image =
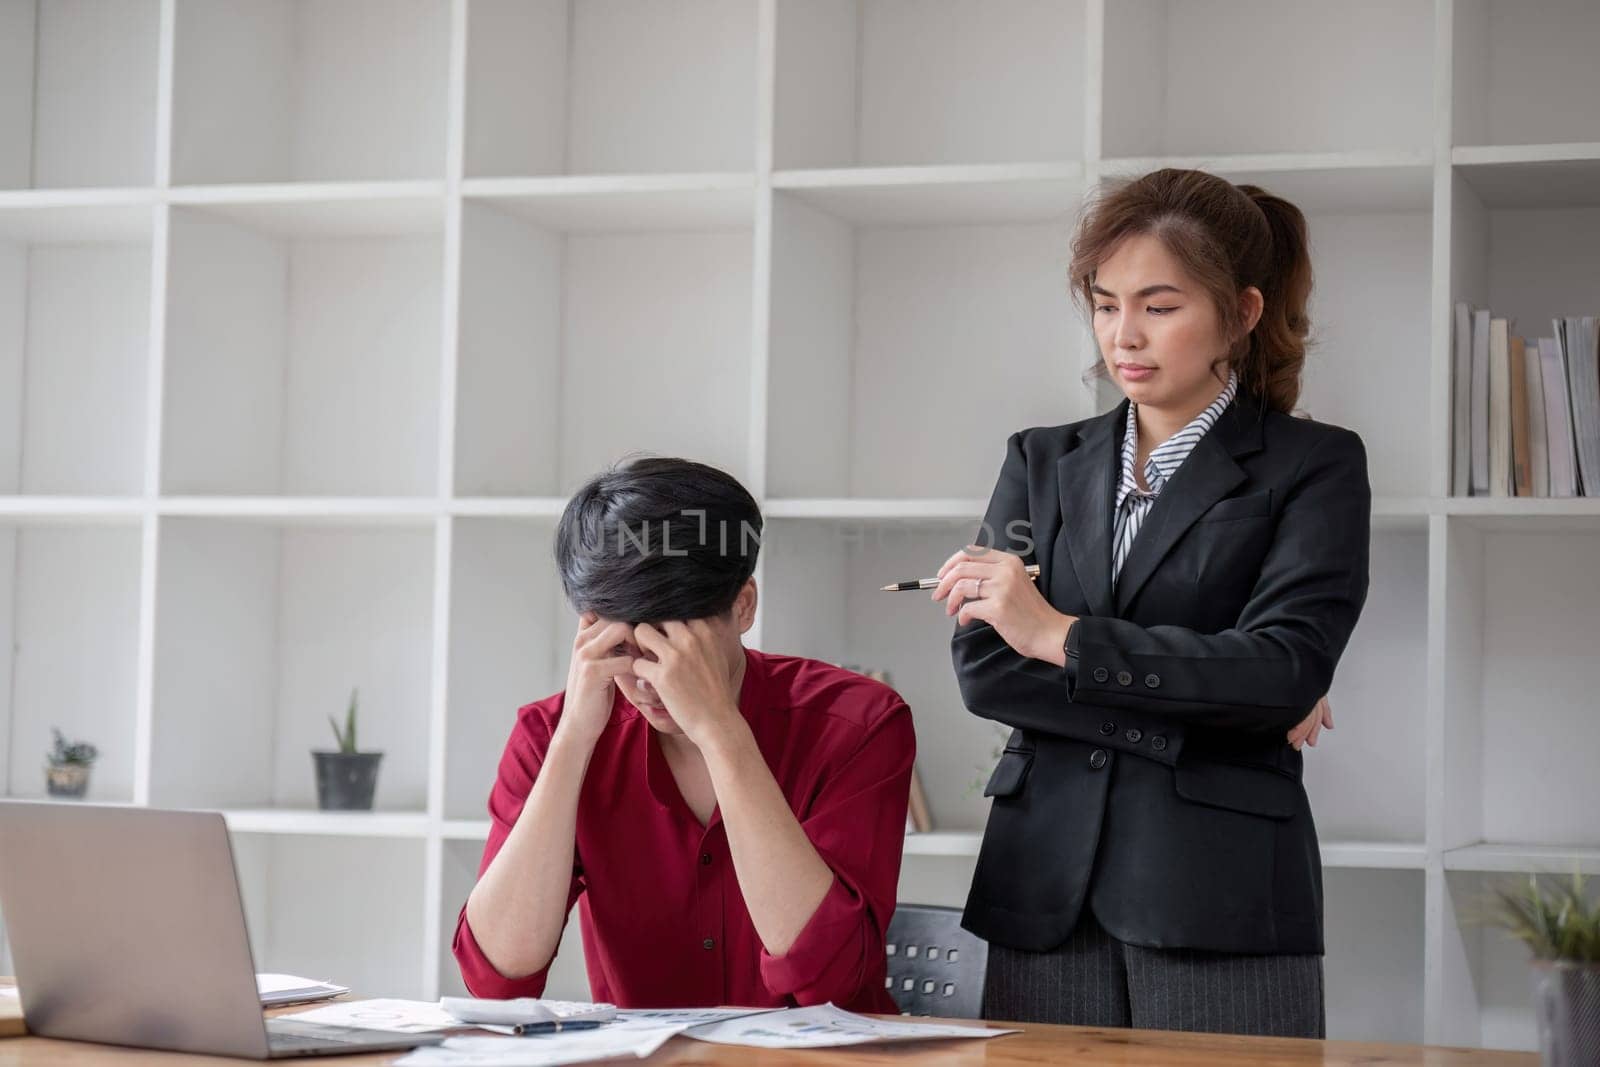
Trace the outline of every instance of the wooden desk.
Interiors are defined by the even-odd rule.
[[[654,1067],[669,1065],[704,1067],[834,1067],[1029,1067],[1046,1064],[1120,1065],[1124,1067],[1238,1067],[1242,1065],[1339,1065],[1431,1067],[1538,1067],[1535,1054],[1376,1043],[1265,1038],[1022,1024],[1024,1032],[980,1041],[944,1041],[913,1045],[797,1051],[779,1051],[715,1045],[677,1037],[647,1060],[610,1061]],[[231,1058],[188,1056],[27,1036],[0,1039],[0,1067],[149,1067],[178,1064],[182,1067],[208,1067],[251,1062]],[[315,1058],[329,1067],[357,1067],[390,1063],[403,1053]],[[272,1012],[278,1014],[308,1009],[304,1005]]]

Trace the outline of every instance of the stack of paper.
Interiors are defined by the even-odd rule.
[[[459,1037],[447,1039],[442,1045],[419,1049],[395,1062],[408,1067],[552,1067],[623,1056],[647,1057],[677,1034],[709,1042],[758,1048],[827,1048],[856,1045],[961,1038],[986,1038],[1017,1032],[1012,1030],[869,1018],[828,1005],[776,1010],[703,1009],[618,1012],[615,1021],[593,1030],[525,1037]]]
[[[259,973],[255,976],[262,1006],[278,1006],[326,999],[350,992],[348,987],[341,986],[291,975],[268,973]]]

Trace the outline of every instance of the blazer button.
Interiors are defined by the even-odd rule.
[[[1143,737],[1142,731],[1136,728],[1130,728],[1125,732],[1124,736],[1128,743],[1133,744],[1139,743]]]
[[[1144,681],[1146,686],[1153,689],[1159,687],[1161,681],[1158,674],[1150,673],[1145,676]]]
[[[1093,671],[1093,677],[1096,682],[1105,682],[1109,676],[1108,670],[1104,667],[1096,667]]]
[[[1167,747],[1167,739],[1161,735],[1156,735],[1151,738],[1151,745],[1152,749],[1159,752],[1164,751]]]
[[[1113,722],[1107,721],[1100,724],[1099,731],[1102,735],[1109,736],[1114,733],[1116,728]]]
[[[1096,749],[1091,755],[1089,759],[1089,763],[1092,769],[1100,769],[1104,767],[1108,758],[1106,753],[1102,750]]]
[[[1131,673],[1125,670],[1119,672],[1117,676],[1117,680],[1120,685],[1125,686],[1131,685],[1133,679]]]
[[[708,937],[703,940],[702,945],[703,949],[708,950],[708,951],[713,949],[715,944],[714,939]]]

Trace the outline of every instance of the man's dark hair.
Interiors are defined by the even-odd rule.
[[[592,478],[568,501],[555,534],[555,558],[565,593],[574,610],[637,624],[711,617],[726,613],[755,568],[763,521],[755,499],[734,477],[719,469],[682,458],[642,457],[620,463]]]

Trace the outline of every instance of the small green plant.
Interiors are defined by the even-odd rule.
[[[50,764],[57,767],[77,765],[86,767],[92,765],[98,756],[98,749],[92,744],[81,741],[69,742],[58,728],[52,728],[54,742],[53,748],[48,757]]]
[[[353,688],[345,718],[345,723],[342,731],[336,720],[330,714],[329,721],[334,733],[340,752],[346,754],[353,754],[357,752],[356,722],[358,699],[358,690]]]
[[[1542,884],[1538,875],[1530,874],[1526,884],[1513,888],[1499,888],[1494,891],[1482,922],[1506,931],[1528,946],[1536,959],[1600,964],[1600,900],[1589,901],[1582,870],[1575,870],[1570,881],[1559,881],[1549,886]]]

